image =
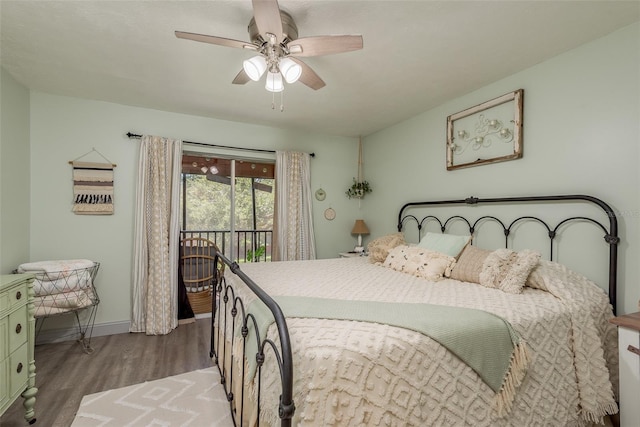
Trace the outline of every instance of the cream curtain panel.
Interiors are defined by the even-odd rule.
[[[312,205],[310,179],[310,157],[308,153],[276,151],[276,197],[274,233],[276,250],[274,256],[274,260],[307,260],[316,258],[314,234],[312,216]]]
[[[179,242],[179,196],[182,150],[182,141],[162,137],[145,135],[142,139],[140,149],[134,232],[133,307],[130,332],[144,332],[148,335],[166,335],[178,326],[177,292],[178,288],[177,265]]]

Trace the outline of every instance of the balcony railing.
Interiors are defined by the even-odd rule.
[[[192,237],[198,237],[205,238],[215,243],[222,252],[228,257],[239,262],[258,262],[271,261],[272,257],[272,230],[236,230],[233,237],[234,241],[234,255],[229,254],[231,243],[231,232],[228,230],[182,230],[180,237],[182,239]]]

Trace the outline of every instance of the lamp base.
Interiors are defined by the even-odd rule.
[[[364,247],[362,246],[357,246],[354,248],[354,252],[359,253],[365,252],[364,251]]]

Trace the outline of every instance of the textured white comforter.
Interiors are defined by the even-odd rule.
[[[482,309],[505,318],[528,344],[531,356],[530,368],[515,398],[513,409],[508,417],[497,419],[491,408],[494,393],[472,370],[436,342],[417,332],[379,324],[337,320],[292,318],[287,320],[292,343],[294,366],[294,400],[296,407],[293,425],[308,426],[457,426],[462,425],[485,426],[584,425],[606,413],[615,411],[611,381],[617,386],[616,329],[606,321],[612,315],[606,294],[584,278],[562,269],[550,272],[573,281],[566,288],[555,278],[542,287],[552,292],[529,288],[517,295],[449,279],[432,282],[369,263],[366,257],[326,260],[248,264],[241,266],[243,271],[270,294],[344,299],[437,304]],[[277,402],[280,388],[279,377],[273,358],[268,356],[262,373],[262,422],[277,425]],[[246,306],[251,298],[242,282],[230,272],[226,272],[227,281],[242,290]],[[267,336],[277,342],[276,327],[271,327]]]

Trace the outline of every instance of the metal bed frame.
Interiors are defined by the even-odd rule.
[[[479,223],[486,220],[494,221],[501,225],[505,238],[505,247],[508,247],[508,240],[515,225],[523,221],[535,221],[545,226],[548,233],[550,248],[550,260],[554,261],[553,252],[553,243],[560,227],[574,221],[586,221],[597,225],[605,232],[604,239],[609,246],[609,261],[608,294],[615,315],[616,311],[617,293],[617,246],[620,241],[618,234],[618,225],[615,213],[607,203],[595,197],[586,195],[559,195],[551,196],[510,197],[504,198],[483,198],[469,197],[465,199],[417,202],[406,203],[401,209],[398,216],[398,231],[402,231],[405,221],[412,220],[416,222],[420,231],[425,221],[431,219],[435,220],[439,223],[441,231],[444,233],[448,224],[455,219],[459,219],[465,221],[469,228],[469,233],[473,235]],[[455,215],[450,217],[443,222],[433,215],[428,215],[419,220],[413,215],[404,214],[405,210],[414,207],[453,205],[472,205],[502,203],[539,203],[556,201],[569,202],[588,202],[600,207],[605,213],[609,220],[608,228],[600,222],[590,217],[579,216],[569,217],[560,221],[553,227],[541,218],[533,216],[522,216],[511,221],[508,226],[498,218],[489,215],[481,216],[472,223],[462,216]]]
[[[543,196],[492,198],[482,198],[470,197],[464,199],[427,201],[407,203],[399,210],[397,228],[401,233],[406,223],[414,221],[417,225],[419,234],[425,222],[436,221],[444,234],[453,220],[461,220],[465,222],[472,237],[482,221],[494,221],[501,225],[505,238],[505,248],[516,225],[524,221],[535,221],[545,226],[551,247],[551,260],[553,260],[553,244],[560,228],[568,223],[575,221],[585,221],[593,224],[605,231],[604,240],[609,246],[609,281],[608,285],[609,297],[615,314],[617,297],[617,246],[620,241],[616,215],[609,205],[600,199],[586,195],[553,195]],[[290,337],[285,317],[277,303],[240,269],[239,265],[217,251],[216,264],[220,260],[226,264],[268,308],[273,315],[279,336],[280,345],[265,337],[260,337],[254,315],[247,312],[244,303],[232,286],[227,284],[225,277],[216,277],[216,298],[212,298],[211,342],[210,355],[218,367],[229,405],[234,425],[243,425],[245,397],[244,386],[241,396],[234,396],[233,388],[234,381],[245,381],[244,362],[241,378],[234,378],[233,373],[234,358],[245,359],[245,345],[242,354],[234,354],[232,346],[228,345],[227,329],[231,330],[231,341],[236,334],[236,327],[246,342],[250,324],[255,330],[258,351],[255,356],[257,363],[257,396],[258,426],[260,422],[260,402],[261,368],[270,347],[280,370],[281,389],[278,412],[283,427],[291,426],[295,408],[293,400],[293,367]],[[413,208],[491,204],[547,204],[553,202],[589,203],[600,207],[609,219],[609,224],[605,225],[596,219],[584,216],[575,216],[562,219],[553,227],[537,216],[521,216],[507,223],[492,215],[481,216],[472,222],[461,215],[453,215],[443,221],[434,215],[427,215],[420,218],[414,215],[405,213]],[[228,376],[225,366],[231,366]]]

